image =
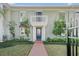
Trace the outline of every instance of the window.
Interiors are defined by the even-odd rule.
[[[24,32],[21,32],[21,34],[24,34]]]
[[[42,15],[42,12],[36,12],[36,15]]]
[[[42,21],[42,17],[36,17],[36,22],[41,22]]]
[[[41,18],[42,12],[36,12],[36,17],[37,15],[36,20],[36,22],[41,22],[42,20],[42,16]]]
[[[23,13],[20,13],[21,17],[23,16]]]

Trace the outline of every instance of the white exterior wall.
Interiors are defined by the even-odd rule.
[[[77,20],[77,25],[78,23],[77,27],[78,25],[78,38],[79,36],[79,13],[76,13],[75,16],[75,20]],[[76,24],[75,23],[75,25],[76,25]]]
[[[8,24],[10,20],[14,20],[16,22],[15,29],[15,37],[18,38],[20,37],[20,27],[19,29],[20,21],[20,11],[24,11],[24,14],[26,18],[27,16],[30,22],[30,16],[34,16],[35,15],[35,11],[36,12],[40,9],[36,10],[19,10],[21,9],[17,10],[15,8],[14,12],[12,9],[11,13],[9,10],[6,15],[5,20],[4,20],[2,15],[0,15],[0,41],[2,41],[2,38],[4,34],[8,36],[9,39],[10,35],[11,37]],[[45,41],[48,37],[52,38],[56,36],[54,35],[53,35],[52,31],[53,29],[55,20],[57,20],[59,16],[59,11],[51,11],[45,10],[44,12],[41,8],[41,12],[42,12],[44,16],[45,14],[48,18],[47,26],[43,27],[45,26],[42,26],[42,33],[43,37],[42,35],[42,40]],[[30,39],[32,40],[33,38],[33,41],[36,41],[36,27],[32,26],[30,28]],[[71,19],[74,20],[74,16],[73,11],[71,12],[70,10],[69,16],[69,22],[71,22]],[[68,13],[65,13],[65,17],[66,15],[65,20],[67,20],[68,18]],[[79,15],[78,15],[77,15],[76,19],[79,19],[79,16],[78,18]],[[78,37],[79,35],[79,28],[78,30]],[[79,20],[78,21],[78,26],[79,24]],[[72,23],[74,23],[73,21]],[[3,23],[4,23],[4,24],[3,25]],[[75,33],[75,30],[74,31]]]
[[[15,28],[15,38],[20,38],[21,34],[21,31],[19,25],[20,25],[20,21],[22,21],[21,18],[22,20],[21,13],[23,13],[23,17],[29,18],[27,19],[30,20],[30,16],[34,15],[34,12],[32,11],[18,10],[17,12],[17,10],[13,10],[11,13],[11,20],[15,21],[15,25],[16,23]],[[31,29],[33,29],[31,25],[30,30],[29,38],[32,40],[33,36],[33,30]]]
[[[20,38],[20,28],[19,27],[20,23],[20,19],[19,12],[17,11],[12,11],[11,14],[11,20],[12,20],[16,23],[14,24],[15,26],[15,38]]]
[[[10,10],[8,10],[5,15],[4,24],[4,32],[5,34],[3,35],[7,35],[7,39],[10,40],[11,40],[10,36],[9,23],[10,19],[11,21],[11,14]]]
[[[48,37],[52,38],[56,36],[52,33],[52,32],[54,25],[55,20],[59,19],[58,18],[58,13],[53,11],[50,11],[45,13],[44,11],[45,15],[49,16],[48,17],[48,22],[46,28],[45,27],[46,31],[45,30],[46,33],[46,40]]]
[[[0,14],[0,42],[4,41],[3,40],[4,31],[3,24],[3,19],[4,21],[3,17],[4,16]]]
[[[78,28],[79,26],[79,14],[78,16]],[[78,38],[79,36],[79,27],[78,29]]]

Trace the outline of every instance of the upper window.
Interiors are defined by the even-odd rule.
[[[42,17],[38,17],[42,15],[42,12],[36,12],[37,17],[36,18],[36,22],[41,22],[42,21]]]
[[[36,12],[36,15],[42,15],[42,12]]]
[[[23,14],[23,13],[20,14],[22,18]]]

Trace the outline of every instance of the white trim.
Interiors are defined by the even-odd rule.
[[[36,41],[36,27],[33,26],[33,41]]]
[[[42,41],[45,41],[45,27],[42,27]]]

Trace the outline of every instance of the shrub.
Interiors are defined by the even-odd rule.
[[[79,39],[77,38],[69,38],[71,43],[73,42],[76,43],[76,40],[79,44]]]
[[[4,41],[6,42],[0,42],[0,48],[5,48],[8,47],[13,46],[15,45],[11,43],[13,42]]]
[[[67,39],[65,38],[50,38],[48,37],[46,41],[43,42],[47,44],[48,42],[48,44],[51,43],[67,43]],[[69,38],[71,44],[72,43],[76,43],[76,39],[79,44],[79,39]]]
[[[51,38],[48,37],[46,41],[48,42],[52,42]]]
[[[2,42],[0,42],[0,48],[4,48],[17,45],[26,44],[33,44],[34,42],[26,40],[15,39],[13,40],[9,40]]]
[[[46,41],[47,42],[66,42],[66,38],[52,38],[52,39],[48,37]]]
[[[52,42],[66,42],[65,39],[66,38],[54,38],[53,37]]]

